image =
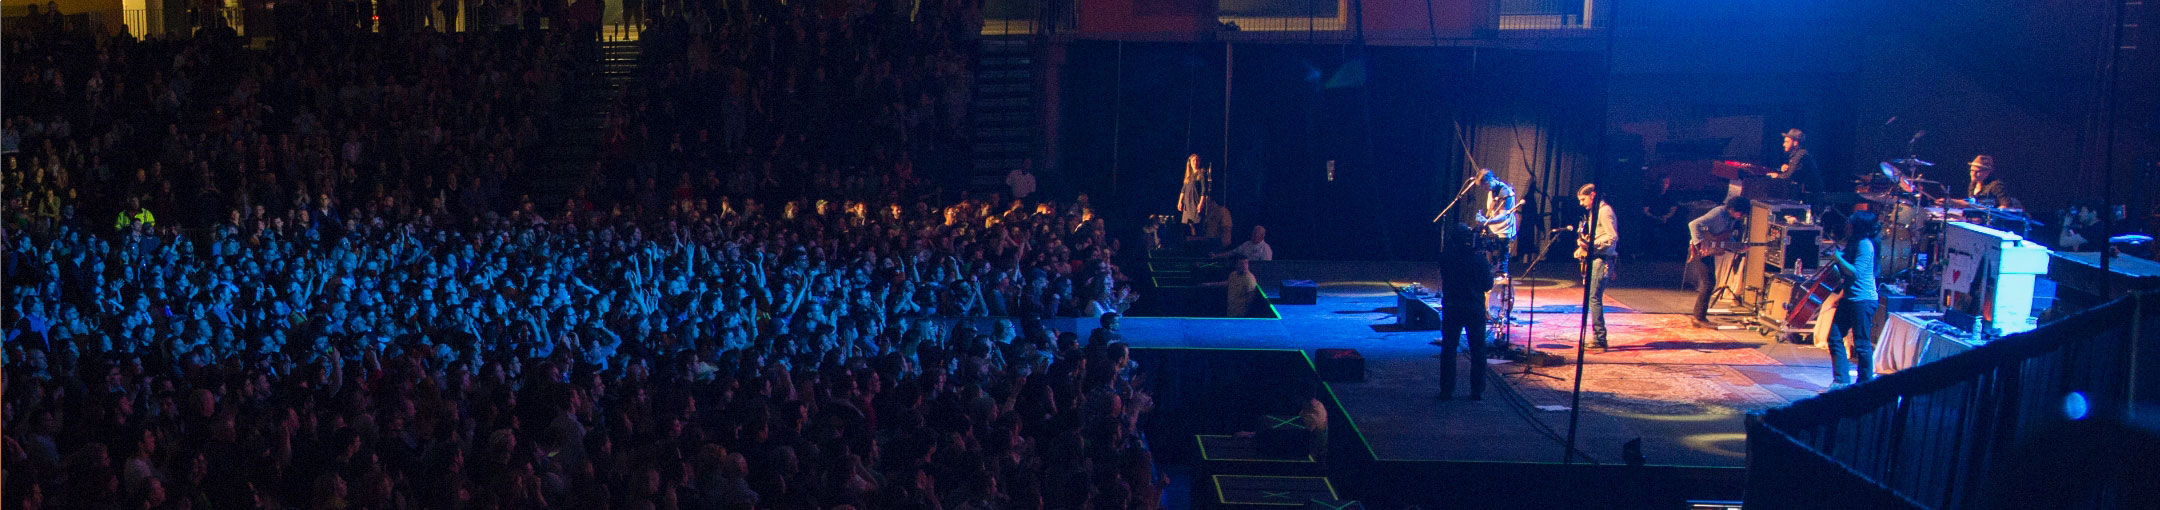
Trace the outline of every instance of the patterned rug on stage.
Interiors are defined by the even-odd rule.
[[[1592,363],[1584,366],[1583,409],[1597,412],[1664,415],[1734,414],[1788,405],[1790,401],[1757,384],[1733,368],[1715,365],[1661,365]],[[1512,388],[1535,406],[1569,406],[1575,370],[1570,366],[1539,368],[1535,373],[1557,377],[1505,376]]]
[[[1780,363],[1759,350],[1763,343],[1734,340],[1734,333],[1694,328],[1686,315],[1666,314],[1608,314],[1606,315],[1610,348],[1608,352],[1589,351],[1588,356],[1590,363],[1633,363],[1731,365],[1776,365]],[[1560,353],[1572,359],[1582,315],[1576,314],[1540,314],[1536,325],[1512,325],[1512,342],[1518,344],[1534,333],[1537,350]]]
[[[1584,299],[1583,289],[1577,285],[1538,288],[1533,295],[1531,289],[1519,287],[1514,291],[1517,309],[1515,313],[1520,318],[1525,317],[1533,311],[1541,316],[1545,314],[1574,314],[1581,313]],[[1608,293],[1603,299],[1608,314],[1625,313],[1632,313],[1636,311]]]

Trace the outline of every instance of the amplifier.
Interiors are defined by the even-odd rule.
[[[1748,218],[1746,240],[1755,244],[1746,250],[1746,262],[1741,271],[1741,282],[1748,288],[1738,295],[1760,298],[1755,292],[1766,291],[1767,275],[1788,271],[1783,256],[1775,257],[1768,256],[1769,247],[1762,244],[1783,244],[1784,233],[1773,236],[1771,231],[1773,226],[1802,224],[1811,219],[1808,205],[1797,201],[1764,199],[1753,201]],[[1790,252],[1789,248],[1780,252]]]
[[[1775,321],[1783,321],[1787,314],[1795,292],[1804,279],[1798,274],[1779,274],[1770,278],[1764,298],[1764,305],[1758,311],[1761,317]]]
[[[1357,350],[1340,348],[1316,349],[1314,363],[1320,379],[1328,382],[1364,382],[1366,375],[1365,360]]]
[[[1799,269],[1814,270],[1820,265],[1820,241],[1823,232],[1820,226],[1803,224],[1773,223],[1768,228],[1766,241],[1772,243],[1767,246],[1764,261],[1765,265],[1780,272],[1789,273]]]

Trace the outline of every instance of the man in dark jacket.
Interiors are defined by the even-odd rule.
[[[1450,222],[1441,256],[1442,276],[1442,338],[1437,341],[1442,346],[1440,399],[1453,399],[1458,343],[1468,343],[1469,357],[1470,400],[1481,400],[1485,384],[1483,373],[1486,367],[1486,334],[1487,308],[1486,294],[1493,288],[1493,274],[1487,257],[1473,246],[1471,230],[1462,224]]]
[[[1791,181],[1800,188],[1800,199],[1805,203],[1810,195],[1825,191],[1815,160],[1804,146],[1806,136],[1800,129],[1791,129],[1783,133],[1783,146],[1787,160],[1770,176]]]

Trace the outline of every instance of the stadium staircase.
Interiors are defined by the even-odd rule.
[[[642,55],[638,41],[605,41],[583,51],[566,78],[560,104],[556,108],[555,117],[543,134],[543,140],[528,158],[529,167],[537,171],[525,185],[540,211],[557,211],[565,200],[573,195],[582,178],[599,157],[608,112],[632,77]]]
[[[1042,42],[1031,34],[986,37],[982,40],[974,78],[974,88],[970,108],[972,163],[964,189],[972,191],[1002,191],[1005,174],[1029,158],[1037,158],[1037,171],[1042,168],[1043,135],[1042,104],[1045,86],[1039,64]]]

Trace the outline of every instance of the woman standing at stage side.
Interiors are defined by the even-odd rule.
[[[1877,250],[1875,236],[1879,228],[1876,214],[1870,211],[1861,211],[1848,218],[1846,226],[1848,230],[1843,248],[1832,253],[1833,269],[1840,272],[1846,285],[1839,300],[1832,326],[1828,333],[1827,345],[1832,359],[1833,378],[1832,389],[1854,383],[1848,364],[1857,365],[1858,382],[1864,383],[1873,378],[1873,324],[1878,302],[1876,267]],[[1849,358],[1844,343],[1847,332],[1851,333],[1852,340]]]

